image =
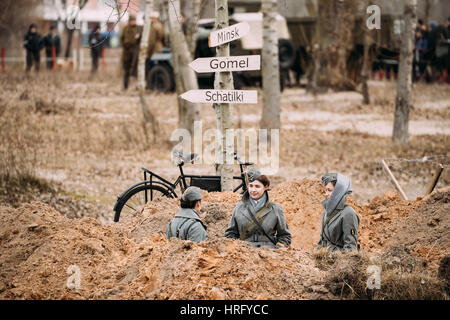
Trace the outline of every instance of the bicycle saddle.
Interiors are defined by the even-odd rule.
[[[234,152],[234,159],[238,161],[238,163],[242,165],[249,166],[255,164],[252,162],[242,162],[236,152]]]
[[[191,163],[196,159],[198,155],[195,153],[185,153],[179,150],[176,150],[176,148],[173,152],[173,159],[177,159],[182,161],[185,163]],[[181,162],[176,161],[179,163]]]

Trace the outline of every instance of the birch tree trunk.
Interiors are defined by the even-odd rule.
[[[189,63],[193,61],[184,35],[180,23],[180,4],[179,0],[165,0],[164,5],[169,22],[170,34],[170,43],[172,51],[172,56],[175,68],[174,72],[178,96],[189,90],[197,90],[198,88],[197,78],[194,70],[189,67]],[[198,104],[189,102],[178,97],[179,111],[179,126],[188,130],[193,134],[194,126],[194,121],[200,120],[200,108]]]
[[[148,46],[148,41],[150,32],[151,24],[150,13],[152,12],[153,4],[153,0],[145,0],[145,20],[144,24],[143,33],[141,39],[139,51],[138,66],[138,80],[139,94],[141,106],[143,117],[143,128],[146,135],[148,137],[146,126],[150,122],[152,125],[153,139],[154,143],[156,141],[156,137],[159,132],[159,124],[157,120],[154,115],[150,111],[146,102],[145,95],[145,91],[146,85],[145,76],[146,58]]]
[[[369,52],[370,42],[369,29],[366,25],[366,20],[363,15],[362,23],[362,27],[364,31],[364,47],[363,64],[361,72],[362,93],[363,95],[363,104],[370,105],[370,100],[367,81],[369,77]],[[369,4],[369,0],[365,0],[365,8],[367,8]]]
[[[279,68],[278,45],[278,40],[276,26],[277,2],[276,0],[262,0],[263,28],[262,68],[263,90],[263,107],[260,127],[266,129],[280,129],[280,79]]]
[[[217,120],[217,126],[220,133],[220,136],[218,140],[218,148],[220,155],[221,163],[217,166],[219,175],[221,176],[221,185],[222,191],[233,191],[233,165],[234,159],[233,155],[234,149],[234,136],[227,139],[226,132],[233,129],[232,116],[233,112],[233,108],[232,104],[214,104]],[[228,7],[228,0],[215,0],[215,29],[218,30],[229,26]],[[232,72],[221,72],[215,74],[214,89],[219,90],[232,90],[234,89]],[[219,57],[230,56],[229,42],[217,47],[216,52],[216,56]]]
[[[198,22],[200,15],[201,4],[201,0],[190,0],[188,3],[188,11],[186,15],[187,17],[186,39],[189,49],[192,58],[195,58],[195,54],[197,38],[197,30]]]
[[[75,30],[74,28],[69,29],[67,26],[69,18],[67,18],[65,22],[66,29],[68,33],[66,45],[65,55],[65,58],[69,58],[71,53],[72,43],[73,37]],[[88,2],[88,0],[80,0],[78,4],[79,8],[79,12],[80,11],[85,7]],[[76,23],[75,19],[73,19],[72,24],[75,25]],[[65,1],[63,1],[65,7],[67,4],[67,2]]]
[[[404,15],[405,27],[402,39],[402,43],[399,60],[399,71],[398,75],[397,92],[394,120],[392,139],[394,143],[400,143],[404,145],[408,144],[409,114],[411,102],[412,80],[412,69],[414,42],[414,32],[416,24],[417,16],[416,12],[417,8],[417,0],[405,0]]]

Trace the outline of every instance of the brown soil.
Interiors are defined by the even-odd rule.
[[[164,237],[165,227],[178,209],[178,200],[166,199],[148,204],[139,215],[122,217],[121,222],[105,227],[93,218],[69,219],[47,205],[35,202],[16,209],[0,207],[0,298],[5,299],[187,299],[333,299],[345,297],[337,288],[336,271],[321,269],[313,255],[318,236],[318,226],[321,212],[320,201],[323,197],[320,181],[316,179],[304,179],[280,184],[270,191],[270,198],[283,206],[293,238],[293,245],[288,249],[273,250],[266,248],[253,249],[248,243],[223,238],[223,233],[229,221],[232,209],[241,197],[234,193],[204,193],[201,215],[208,226],[209,240],[199,244],[173,239],[169,241]],[[450,189],[435,192],[424,200],[402,201],[395,192],[387,192],[364,206],[349,200],[361,217],[361,244],[363,249],[374,254],[386,250],[392,245],[408,247],[417,260],[424,259],[429,270],[436,274],[440,259],[449,253],[449,236],[448,202]],[[81,269],[81,288],[72,290],[67,289],[67,268],[75,264]],[[423,250],[429,247],[439,254],[434,254]],[[362,258],[358,258],[354,261],[356,266]],[[348,263],[344,273],[348,277]]]

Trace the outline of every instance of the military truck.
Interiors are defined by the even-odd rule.
[[[247,35],[240,39],[230,43],[230,56],[251,55],[260,55],[263,43],[262,38],[262,13],[236,13],[230,16],[230,25],[241,22],[247,22],[250,26],[250,31]],[[148,89],[163,92],[169,92],[175,90],[175,83],[173,69],[172,56],[170,48],[164,48],[162,52],[156,53],[152,56],[152,67],[148,67],[146,72],[147,84]],[[280,80],[282,90],[288,78],[288,71],[294,63],[295,59],[295,52],[288,29],[286,21],[281,15],[277,15],[277,24],[279,52]],[[197,43],[194,59],[202,57],[212,57],[216,56],[216,49],[208,46],[208,36],[214,30],[215,19],[200,19],[198,26]],[[261,70],[256,71],[233,72],[234,88],[239,89],[245,86],[249,86],[262,85]],[[214,84],[214,73],[197,73],[198,84],[200,88],[213,88]]]

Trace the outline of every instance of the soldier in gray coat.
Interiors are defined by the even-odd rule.
[[[328,173],[321,177],[325,187],[326,198],[322,203],[325,209],[322,216],[320,241],[319,239],[318,248],[326,247],[331,251],[340,250],[342,251],[359,250],[358,238],[359,217],[351,206],[346,204],[346,197],[352,192],[351,181],[347,176],[337,173]]]
[[[291,243],[291,234],[289,230],[284,216],[282,207],[278,204],[274,202],[270,202],[267,190],[270,184],[270,180],[257,169],[251,168],[248,173],[248,182],[249,180],[248,190],[244,194],[241,201],[237,204],[233,211],[229,225],[225,232],[225,237],[247,241],[252,243],[254,247],[268,246],[272,248],[289,247]]]
[[[199,188],[192,186],[186,189],[181,198],[181,208],[166,228],[166,235],[168,239],[175,237],[184,240],[189,240],[195,242],[200,242],[207,239],[207,234],[206,230],[207,228],[202,221],[198,213],[200,209],[202,196]]]

